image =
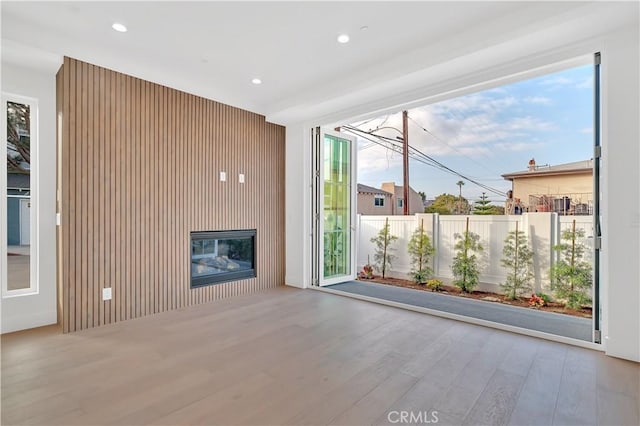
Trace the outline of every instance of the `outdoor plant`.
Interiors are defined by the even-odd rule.
[[[379,231],[377,236],[370,239],[370,241],[375,244],[374,261],[374,267],[381,272],[382,278],[385,278],[386,271],[391,267],[392,260],[396,257],[392,253],[393,249],[390,245],[399,238],[391,234],[388,218],[385,218],[385,226]]]
[[[443,287],[443,283],[441,280],[437,279],[429,279],[426,283],[427,288],[431,289],[433,291],[441,291]]]
[[[506,297],[512,300],[516,299],[519,294],[531,290],[531,282],[533,278],[532,268],[533,264],[533,253],[529,246],[527,238],[524,232],[518,230],[518,224],[516,221],[516,230],[510,232],[504,242],[503,253],[503,257],[500,262],[507,271],[506,282],[500,285],[505,292]]]
[[[324,257],[325,263],[324,262],[325,275],[335,275],[339,266],[338,259],[342,258],[343,249],[342,236],[338,231],[340,230],[334,227],[333,231],[325,232],[324,237],[324,249],[325,253]]]
[[[482,252],[483,248],[479,241],[480,238],[478,234],[469,231],[469,218],[467,218],[465,232],[462,234],[455,234],[456,243],[455,247],[456,254],[453,260],[451,268],[454,276],[453,283],[464,292],[469,293],[476,287],[479,281],[480,268],[477,254]]]
[[[536,294],[532,294],[529,300],[529,305],[534,308],[538,308],[542,307],[546,305],[546,301],[541,297]]]
[[[420,226],[415,230],[408,244],[408,251],[411,261],[412,268],[411,269],[410,275],[417,284],[424,284],[431,275],[433,271],[429,265],[432,257],[435,253],[435,249],[432,245],[428,236],[424,231],[424,220],[421,220]]]
[[[551,301],[551,297],[548,295],[542,292],[539,292],[535,294],[542,299],[544,301],[545,305],[548,305]]]
[[[367,262],[367,264],[363,266],[363,268],[359,275],[359,278],[364,279],[371,279],[374,277],[374,273],[373,267],[370,263],[369,256],[366,257],[368,257]]]
[[[550,274],[551,278],[551,287],[558,299],[566,300],[566,306],[573,309],[578,309],[583,305],[591,303],[590,291],[593,279],[591,265],[583,259],[585,250],[584,246],[581,242],[585,235],[584,229],[576,229],[576,222],[574,219],[572,228],[562,232],[561,237],[562,242],[554,247],[560,258],[551,268]]]

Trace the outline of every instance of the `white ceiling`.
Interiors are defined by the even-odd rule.
[[[269,116],[279,117],[279,112],[300,108],[386,81],[519,36],[545,23],[552,23],[590,7],[593,14],[593,5],[573,2],[263,2],[2,2],[2,61],[56,70],[61,56],[66,55]],[[125,24],[129,30],[126,34],[113,31],[110,26],[117,21]],[[344,45],[335,42],[340,33],[349,33],[352,42]],[[259,87],[251,84],[252,77],[260,77],[264,82]],[[622,20],[625,14],[623,9],[619,14]]]

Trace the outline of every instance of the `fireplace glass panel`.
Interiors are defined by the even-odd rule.
[[[242,230],[238,231],[217,231],[192,233],[191,246],[191,283],[192,287],[236,280],[256,276],[255,269],[255,240],[256,234],[255,230]]]

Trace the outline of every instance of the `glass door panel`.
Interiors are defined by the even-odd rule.
[[[355,279],[354,266],[354,227],[355,221],[354,182],[354,143],[352,139],[343,135],[324,131],[321,145],[322,157],[321,179],[322,191],[322,214],[320,226],[322,248],[321,252],[320,285],[328,285]]]

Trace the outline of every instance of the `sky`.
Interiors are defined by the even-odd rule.
[[[538,165],[553,165],[590,159],[593,151],[593,65],[586,65],[409,110],[409,144],[450,168],[505,194],[511,183],[502,179],[501,174],[527,169],[529,159],[534,158]],[[382,182],[393,181],[402,186],[402,154],[358,137],[358,183],[380,188]],[[466,182],[462,189],[463,196],[472,201],[478,200],[484,190],[493,202],[499,204],[506,198],[490,192],[466,180],[410,158],[410,185],[417,191],[424,191],[430,200],[443,193],[458,194],[457,181],[462,180]],[[402,115],[398,113],[351,125],[360,129],[393,138],[400,135],[398,131],[384,127],[402,128]]]

